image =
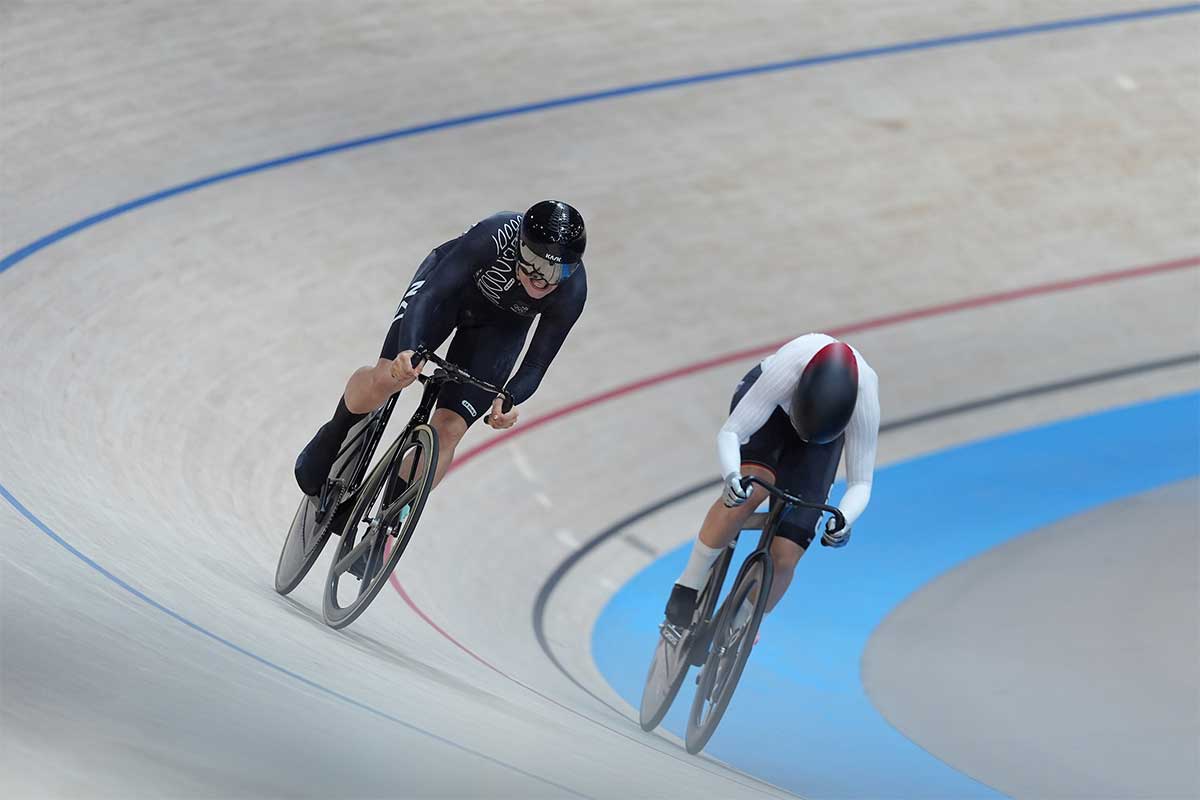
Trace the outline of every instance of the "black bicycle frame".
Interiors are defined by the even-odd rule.
[[[754,483],[782,502],[774,503],[767,513],[756,512],[748,517],[743,529],[754,530],[757,524],[761,524],[761,532],[759,542],[754,551],[744,559],[735,578],[734,586],[741,580],[744,574],[760,554],[766,554],[765,571],[773,577],[773,562],[769,556],[769,549],[783,516],[795,507],[812,508],[832,515],[838,522],[837,531],[845,528],[845,519],[840,509],[830,505],[806,501],[754,476],[742,477],[742,487],[747,490]]]
[[[317,515],[317,519],[325,519],[337,509],[342,507],[348,498],[343,495],[344,487],[359,486],[369,465],[370,458],[381,439],[398,396],[392,395],[381,408],[377,422],[364,424],[360,429],[339,451],[337,457],[340,458],[349,450],[356,447],[360,448],[353,468],[347,480],[341,478],[327,482],[321,493]]]
[[[402,442],[416,426],[428,423],[443,386],[447,383],[469,383],[504,397],[503,410],[508,411],[514,403],[508,391],[475,378],[464,370],[421,347],[414,351],[412,361],[414,368],[419,367],[426,360],[438,367],[432,375],[418,374],[417,379],[425,386],[417,408],[398,438]],[[385,506],[395,496],[394,492],[401,453],[398,449],[389,468],[389,473],[384,490]],[[417,460],[413,459],[411,470],[405,481],[410,484],[417,468]],[[397,396],[393,395],[386,410],[389,415]],[[386,415],[379,429],[380,438],[387,421]]]
[[[837,507],[821,503],[806,501],[754,476],[742,477],[742,487],[747,490],[751,485],[759,485],[775,498],[783,502],[777,503],[765,514],[757,512],[747,519],[746,529],[754,529],[751,523],[762,522],[762,533],[758,547],[755,552],[768,548],[783,515],[795,507],[811,508],[830,514],[837,520],[838,526],[835,530],[845,529],[845,519],[841,511]]]

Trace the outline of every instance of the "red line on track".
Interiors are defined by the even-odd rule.
[[[826,330],[829,335],[837,337],[917,320],[1029,298],[1200,266],[1200,256],[1024,287],[878,317]],[[498,434],[488,441],[459,455],[447,472],[456,470],[477,456],[510,440],[557,420],[602,403],[654,386],[738,361],[769,354],[791,340],[785,339],[717,356],[633,381],[560,407],[506,432]],[[417,615],[441,635],[468,655],[501,675],[506,674],[461,643],[433,621],[411,598],[393,573],[389,581],[403,600]]]
[[[426,623],[442,636],[465,653],[488,668],[506,677],[509,677],[499,669],[461,643],[436,623],[414,602],[400,583],[393,572],[388,581],[398,593],[404,602]]]

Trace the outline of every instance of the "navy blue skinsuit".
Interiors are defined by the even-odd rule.
[[[532,396],[584,307],[587,293],[586,272],[583,266],[542,299],[530,298],[516,277],[516,249],[522,214],[504,211],[484,219],[458,237],[435,248],[421,264],[397,310],[379,357],[393,360],[400,352],[421,346],[436,349],[456,330],[446,358],[482,381],[506,387],[518,405]],[[469,425],[489,411],[495,396],[477,387],[450,383],[444,387],[437,406],[460,414]],[[536,316],[542,316],[520,369],[508,380]]]

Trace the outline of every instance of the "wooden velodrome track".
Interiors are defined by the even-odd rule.
[[[619,540],[589,552],[557,586],[543,612],[549,659],[529,622],[540,588],[589,538],[628,513],[714,473],[713,438],[734,381],[755,359],[748,352],[808,330],[842,329],[880,372],[885,420],[1021,388],[1160,360],[1196,350],[1200,216],[1196,13],[1139,16],[1033,30],[1023,26],[1140,10],[1121,2],[725,3],[134,3],[5,2],[0,15],[0,476],[3,584],[0,786],[7,796],[779,796],[788,794],[709,759],[688,758],[669,737],[641,733],[589,657],[590,627],[606,598],[651,556]],[[345,633],[320,624],[317,579],[283,599],[270,586],[281,537],[298,498],[289,467],[354,366],[373,360],[395,304],[422,255],[478,218],[550,195],[574,202],[589,219],[589,307],[512,437],[475,429],[463,449],[486,446],[448,477],[396,574],[397,584]],[[881,442],[881,464],[1053,419],[1197,388],[1195,364],[1186,363],[909,427]],[[691,537],[708,497],[696,497],[637,532],[653,553]],[[300,152],[308,156],[235,176],[223,173]],[[327,152],[322,148],[389,132],[398,134]],[[765,63],[781,68],[716,75]]]

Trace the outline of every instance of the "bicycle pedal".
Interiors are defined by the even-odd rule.
[[[663,621],[660,625],[660,633],[662,637],[670,646],[674,647],[678,646],[684,635],[683,631],[668,622]]]
[[[690,663],[695,666],[703,666],[707,659],[711,643],[711,636],[707,631],[700,634],[692,643],[688,655]]]
[[[331,533],[335,534],[340,536],[348,519],[348,516],[354,504],[351,500],[344,500],[333,509],[324,522],[320,523],[326,525]]]

